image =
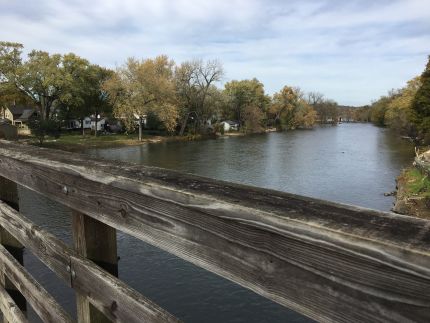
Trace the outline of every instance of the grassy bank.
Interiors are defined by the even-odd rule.
[[[411,168],[405,169],[397,179],[397,193],[396,202],[393,211],[402,214],[410,215],[430,219],[430,180],[428,176],[423,174],[420,170],[412,166]]]
[[[170,141],[187,141],[200,139],[200,136],[186,136],[182,137],[176,136],[166,136],[144,135],[142,141],[138,141],[138,134],[120,134],[98,135],[97,137],[93,135],[88,135],[82,136],[82,134],[72,133],[64,133],[58,138],[47,138],[42,145],[43,147],[76,152],[82,151],[87,149],[102,148],[111,148],[127,146],[139,145],[147,143],[158,143]],[[30,144],[39,145],[38,141],[32,137],[29,141]]]
[[[404,171],[402,175],[405,186],[405,194],[409,197],[415,196],[422,197],[430,198],[430,179],[416,168],[411,168]]]

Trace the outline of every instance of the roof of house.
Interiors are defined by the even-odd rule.
[[[15,120],[16,121],[28,121],[28,119],[34,114],[35,110],[35,109],[32,108],[28,108],[24,110],[23,111],[20,117]]]
[[[13,105],[9,107],[10,112],[15,116],[17,115],[21,115],[24,111],[24,110],[28,109],[32,109],[31,107],[20,105]]]

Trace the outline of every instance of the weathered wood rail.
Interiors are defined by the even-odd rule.
[[[174,322],[175,318],[117,278],[116,230],[120,230],[228,279],[280,304],[321,322],[430,322],[430,221],[339,204],[285,193],[223,182],[162,169],[90,158],[86,156],[0,141],[0,196],[5,202],[0,204],[1,243],[5,246],[0,248],[0,271],[3,285],[0,289],[0,308],[8,322],[25,322],[25,298],[45,322],[70,322],[71,318],[28,273],[22,265],[22,245],[27,248],[77,292],[78,322],[112,321],[117,322]],[[35,225],[18,212],[16,183],[37,192],[74,210],[73,217],[74,248],[69,247],[41,228]]]

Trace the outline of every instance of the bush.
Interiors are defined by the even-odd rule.
[[[39,116],[33,116],[29,121],[29,127],[32,133],[38,140],[41,145],[42,145],[44,141],[46,136],[52,136],[56,138],[60,137],[60,124],[55,120],[50,119],[44,120]]]

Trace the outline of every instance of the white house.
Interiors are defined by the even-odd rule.
[[[83,128],[86,129],[91,129],[91,118],[89,117],[85,117],[83,120]]]
[[[230,127],[229,123],[225,122],[227,121],[223,121],[220,123],[221,127],[223,127],[224,132],[226,132],[230,131]]]
[[[228,120],[224,121],[223,120],[220,124],[224,129],[224,131],[238,131],[239,127],[239,123],[234,121]]]
[[[107,118],[102,117],[97,119],[97,131],[104,131],[105,129],[105,125],[107,122]],[[93,130],[94,132],[96,125],[96,118],[92,117],[91,120],[91,130]]]
[[[72,119],[66,121],[66,129],[70,130],[77,129],[81,129],[81,120],[79,119]],[[83,120],[83,128],[86,129],[91,129],[91,118],[89,117],[85,117]]]

